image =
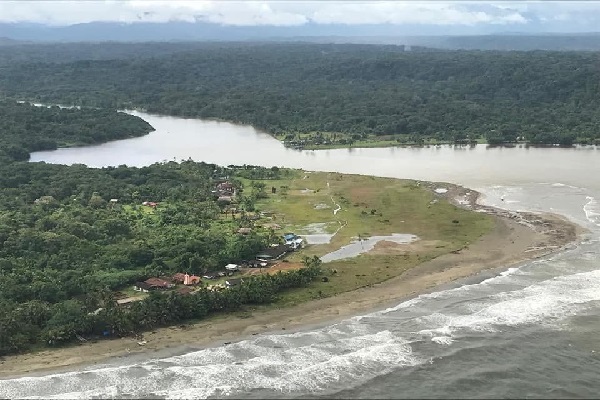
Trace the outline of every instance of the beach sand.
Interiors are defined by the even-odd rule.
[[[250,314],[233,313],[226,316],[217,316],[193,325],[158,329],[144,334],[146,345],[140,346],[135,338],[127,338],[83,343],[74,346],[6,357],[0,360],[0,377],[4,378],[78,369],[116,360],[135,361],[152,358],[158,358],[236,341],[259,334],[292,331],[312,326],[335,322],[353,316],[363,314],[388,307],[415,296],[432,291],[450,283],[473,276],[485,270],[505,268],[558,251],[566,245],[575,241],[587,231],[557,215],[547,214],[515,213],[476,204],[479,193],[454,185],[440,184],[449,189],[447,193],[439,195],[463,207],[475,209],[495,215],[495,227],[476,242],[459,251],[447,254],[421,264],[396,277],[379,284],[286,308],[257,311]],[[386,253],[394,251],[397,244],[389,242],[380,242],[373,251]],[[403,247],[424,245],[417,242]],[[433,188],[438,184],[426,183]]]

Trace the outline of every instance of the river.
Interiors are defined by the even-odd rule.
[[[147,136],[88,147],[33,153],[32,161],[99,166],[127,164],[140,166],[159,161],[188,159],[219,164],[279,166],[457,183],[482,191],[484,203],[515,210],[550,211],[564,215],[592,231],[582,243],[561,253],[513,267],[497,274],[488,272],[469,281],[401,303],[390,309],[356,317],[334,324],[290,334],[263,335],[224,347],[210,348],[174,357],[117,365],[95,366],[82,371],[0,381],[0,397],[65,398],[203,398],[210,397],[283,398],[465,398],[536,397],[551,398],[596,397],[600,391],[600,265],[600,167],[599,150],[594,147],[565,149],[555,148],[490,148],[480,145],[470,148],[439,147],[417,148],[345,149],[314,151],[289,150],[269,136],[250,127],[218,122],[173,118],[134,112],[157,129]]]

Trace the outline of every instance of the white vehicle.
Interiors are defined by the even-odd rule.
[[[239,270],[239,266],[236,264],[229,264],[225,266],[225,269],[228,271],[237,271]]]

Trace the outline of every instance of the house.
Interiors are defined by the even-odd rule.
[[[182,273],[175,273],[172,278],[173,282],[179,283],[182,284],[184,283],[185,277],[186,274]]]
[[[143,206],[147,206],[149,207],[156,208],[158,205],[158,203],[154,202],[150,202],[146,201],[142,203]]]
[[[246,235],[247,234],[251,233],[252,229],[253,228],[246,227],[242,227],[237,230],[237,233]]]
[[[216,185],[216,191],[219,196],[233,196],[235,193],[235,188],[233,184],[230,182],[226,181],[220,183]]]
[[[187,286],[192,285],[196,285],[200,283],[201,282],[201,278],[197,276],[193,275],[185,274],[183,284]]]
[[[198,276],[181,273],[175,273],[172,278],[173,282],[179,283],[185,285],[195,285],[200,283],[202,279]]]
[[[164,279],[152,277],[148,279],[144,282],[156,288],[159,288],[164,289],[172,287],[173,285]]]
[[[144,292],[148,292],[152,290],[161,289],[167,289],[173,286],[172,284],[162,279],[158,278],[150,278],[143,282],[138,282],[133,286],[134,290]]]
[[[234,279],[229,279],[225,281],[225,283],[228,288],[240,285],[243,281],[241,278],[232,278]]]
[[[256,259],[260,261],[267,261],[276,260],[282,257],[290,250],[288,245],[282,244],[265,249],[261,253],[257,254]]]

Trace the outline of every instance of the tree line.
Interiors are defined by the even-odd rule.
[[[222,44],[208,43],[167,54],[163,44],[155,57],[149,57],[149,44],[140,44],[136,58],[136,45],[130,45],[131,54],[124,58],[121,48],[116,49],[112,60],[110,49],[103,48],[102,59],[77,59],[74,55],[71,62],[19,61],[5,64],[0,75],[0,89],[8,96],[102,108],[140,107],[152,112],[188,117],[215,118],[250,124],[276,135],[286,136],[309,132],[335,132],[340,137],[382,136],[462,141],[482,137],[494,144],[525,140],[533,144],[552,144],[593,143],[599,136],[598,86],[600,72],[597,68],[598,53],[537,51],[527,52],[405,50],[399,46],[281,43],[257,44]]]
[[[13,101],[0,101],[0,160],[28,160],[30,152],[55,149],[59,147],[79,146],[103,143],[108,141],[145,135],[153,130],[152,126],[140,118],[110,109],[75,109],[61,108],[57,106],[45,107],[39,107],[26,103],[20,103]]]
[[[173,291],[167,293],[153,292],[145,299],[132,304],[130,308],[121,307],[116,303],[113,293],[107,290],[99,290],[91,292],[81,299],[72,299],[53,304],[35,300],[3,309],[3,313],[0,317],[0,356],[25,350],[36,345],[58,346],[75,341],[80,338],[118,337],[136,335],[154,328],[183,322],[192,319],[201,319],[218,312],[229,312],[241,309],[243,306],[266,304],[275,301],[278,293],[287,289],[305,287],[322,274],[321,261],[316,257],[308,258],[304,259],[305,267],[297,270],[248,277],[239,285],[223,290],[210,290],[202,287],[196,292],[186,295]]]

